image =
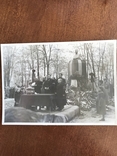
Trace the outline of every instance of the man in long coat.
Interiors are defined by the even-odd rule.
[[[36,94],[37,93],[41,93],[42,83],[43,82],[38,79],[36,79],[35,82],[35,86],[34,86]]]
[[[64,106],[66,103],[66,97],[65,92],[65,88],[62,78],[59,78],[58,81],[56,91],[56,92],[57,106],[59,111],[61,111],[64,107]]]
[[[105,121],[106,107],[107,104],[108,106],[108,96],[104,87],[102,86],[100,86],[100,90],[98,94],[97,102],[97,106],[98,112],[102,115],[102,119],[99,121]]]
[[[43,85],[45,93],[51,94],[52,92],[52,88],[51,90],[53,83],[52,85],[53,82],[49,74],[47,77],[47,81],[46,79]]]

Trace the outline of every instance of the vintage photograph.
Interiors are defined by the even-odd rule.
[[[1,44],[2,80],[2,124],[5,125],[117,125],[116,98],[116,40],[100,40],[98,41],[55,42],[41,43],[32,43],[10,44]]]

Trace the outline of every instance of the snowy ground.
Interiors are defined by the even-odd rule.
[[[89,124],[91,125],[96,124],[104,125],[107,124],[115,124],[115,107],[113,106],[108,106],[109,109],[107,111],[106,110],[105,121],[98,121],[101,119],[101,115],[100,115],[96,113],[96,109],[94,108],[93,108],[89,111],[81,111],[82,115],[79,116],[74,118],[74,119],[69,122],[69,123],[84,124],[82,125]],[[4,105],[5,110],[7,108],[14,107],[14,99],[5,99],[4,101],[5,107]]]
[[[108,106],[109,109],[106,111],[105,120],[106,121],[98,121],[100,120],[102,116],[96,113],[96,109],[94,108],[91,109],[91,111],[81,111],[82,113],[83,114],[79,116],[74,118],[71,122],[70,120],[70,123],[82,123],[80,124],[85,123],[87,124],[88,123],[93,125],[93,123],[98,124],[103,124],[101,125],[105,124],[103,125],[108,124],[115,124],[115,107],[111,106]]]
[[[5,108],[4,106],[5,109],[8,108],[14,107],[14,104],[15,102],[13,98],[8,98],[4,100]]]

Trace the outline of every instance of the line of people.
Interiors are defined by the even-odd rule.
[[[37,93],[42,94],[55,94],[54,104],[55,102],[57,106],[59,111],[61,111],[64,107],[64,106],[66,103],[66,92],[65,94],[66,86],[66,80],[61,76],[63,76],[62,73],[60,73],[58,78],[57,79],[53,78],[52,79],[50,75],[48,75],[46,80],[44,77],[43,81],[38,80],[40,79],[35,79],[35,83],[34,88],[36,93],[39,94]]]

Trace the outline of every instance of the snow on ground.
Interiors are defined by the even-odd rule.
[[[4,99],[4,103],[5,107],[4,106],[5,110],[7,108],[14,107],[14,102],[15,104],[14,98],[6,98],[8,99]]]
[[[115,124],[115,107],[113,106],[108,106],[109,109],[106,111],[105,120],[106,121],[99,121],[102,117],[101,115],[96,113],[96,109],[94,108],[91,109],[91,111],[81,111],[82,113],[83,114],[79,116],[74,118],[74,119],[69,122],[72,123],[82,123],[80,124],[85,123],[83,124],[88,123],[92,125],[94,124],[92,123],[99,124],[103,124],[101,125],[106,124]]]

